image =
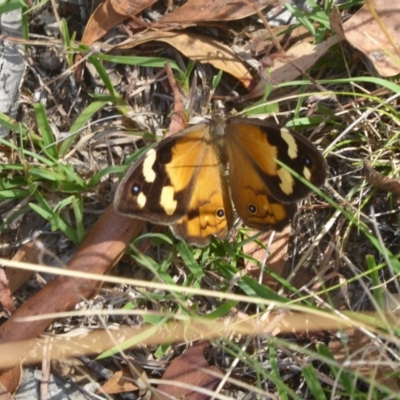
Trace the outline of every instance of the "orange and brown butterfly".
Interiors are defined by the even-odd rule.
[[[326,164],[322,155],[312,143],[298,133],[286,128],[282,128],[260,119],[232,117],[226,120],[217,114],[208,122],[197,124],[162,140],[149,150],[130,167],[118,187],[114,202],[115,209],[122,214],[159,224],[170,225],[174,235],[190,244],[202,247],[207,245],[212,237],[225,238],[228,234],[234,219],[233,203],[238,215],[246,226],[263,231],[280,230],[288,224],[297,210],[297,202],[309,195],[310,189],[299,180],[293,177],[285,166],[295,171],[299,176],[316,186],[322,186],[326,176]]]

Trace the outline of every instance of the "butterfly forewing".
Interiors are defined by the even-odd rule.
[[[133,164],[124,177],[120,184],[115,197],[114,204],[117,211],[128,216],[144,219],[155,223],[168,224],[174,223],[187,214],[198,172],[203,160],[205,149],[205,136],[207,125],[201,124],[182,131],[163,140]]]
[[[268,189],[270,195],[278,201],[286,204],[301,200],[310,193],[310,189],[299,180],[294,177],[285,166],[295,171],[298,175],[316,186],[320,186],[324,183],[326,175],[326,164],[322,155],[312,143],[298,133],[285,128],[280,128],[262,120],[238,118],[233,118],[228,121],[229,138],[226,144],[235,150],[235,156],[239,151],[242,157],[246,158],[252,165],[252,170],[257,173]]]

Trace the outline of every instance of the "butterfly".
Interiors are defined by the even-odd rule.
[[[234,216],[233,203],[238,215],[246,226],[262,231],[283,229],[293,217],[297,209],[297,202],[309,195],[310,189],[290,173],[286,166],[293,170],[301,177],[316,186],[322,186],[326,177],[326,162],[322,155],[312,143],[296,132],[259,119],[234,117],[226,119],[217,114],[210,121],[191,126],[162,140],[133,163],[119,184],[114,201],[115,210],[124,215],[141,219],[157,224],[170,225],[174,235],[192,245],[203,247],[209,243],[212,237],[226,238],[233,224]]]

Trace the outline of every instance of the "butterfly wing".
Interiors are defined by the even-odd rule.
[[[199,124],[182,131],[163,140],[147,152],[132,165],[123,178],[117,190],[114,202],[115,209],[122,214],[160,224],[170,224],[179,221],[188,211],[195,185],[198,172],[208,145],[206,141],[206,133],[208,129],[208,124]]]
[[[291,175],[289,171],[277,163],[276,159],[288,166],[305,179],[317,186],[323,185],[326,174],[326,165],[322,154],[306,139],[299,134],[285,128],[281,129],[267,122],[256,119],[232,118],[227,122],[227,134],[226,147],[230,169],[230,184],[233,201],[240,217],[246,225],[261,230],[273,229],[280,230],[286,225],[293,216],[297,209],[296,202],[310,194],[310,189]]]
[[[241,154],[236,147],[228,145],[228,149],[229,158],[235,157],[235,161],[230,163],[229,169],[230,177],[231,196],[237,212],[239,216],[246,226],[263,231],[271,229],[278,230],[282,230],[289,222],[295,213],[297,209],[296,203],[284,204],[278,201],[272,196],[267,184],[260,175],[251,160]]]
[[[189,244],[204,247],[209,243],[212,236],[215,236],[221,239],[226,237],[231,227],[233,219],[233,212],[227,182],[224,175],[224,167],[221,163],[214,146],[210,143],[207,148],[203,158],[201,167],[199,169],[194,187],[188,212],[183,218],[171,227],[173,232],[176,237],[183,239]]]
[[[209,134],[209,124],[199,124],[184,130],[161,141],[133,164],[123,178],[117,190],[114,202],[114,206],[117,211],[125,215],[142,219],[159,224],[172,224],[171,229],[175,235],[189,243],[202,247],[209,243],[212,236],[222,238],[227,235],[232,224],[233,212],[226,180],[224,176],[224,169],[213,141]]]

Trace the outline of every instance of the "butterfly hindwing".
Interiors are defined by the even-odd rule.
[[[229,171],[231,194],[234,205],[239,216],[246,226],[264,231],[269,229],[280,230],[287,225],[295,213],[297,208],[296,203],[290,204],[283,204],[272,197],[269,189],[252,162],[246,157],[239,156],[237,147],[229,145],[227,147],[229,159],[236,159],[234,163],[230,163]]]
[[[226,147],[228,155],[231,193],[233,202],[240,217],[247,226],[265,231],[269,229],[280,230],[289,223],[298,208],[295,202],[309,195],[310,189],[293,176],[289,171],[279,164],[277,160],[288,166],[304,178],[318,186],[324,182],[325,176],[325,162],[322,156],[314,146],[299,134],[284,128],[280,128],[258,119],[230,118],[227,123],[226,134]]]
[[[209,243],[212,235],[222,239],[227,236],[232,224],[233,216],[233,212],[228,188],[226,179],[224,175],[224,169],[212,143],[208,143],[202,163],[197,175],[188,211],[182,219],[172,226],[173,233],[179,238],[185,239],[187,243],[202,247]]]

